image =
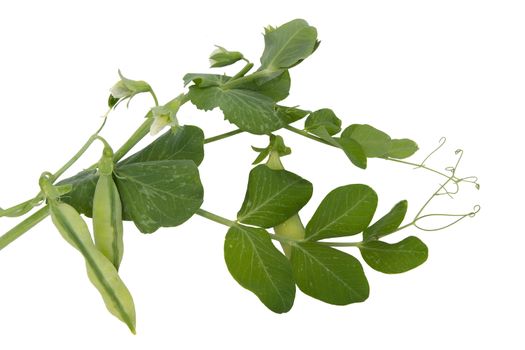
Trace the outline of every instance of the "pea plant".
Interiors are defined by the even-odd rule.
[[[210,55],[211,68],[219,68],[242,62],[243,66],[235,75],[190,73],[182,77],[186,91],[164,104],[160,104],[151,86],[144,81],[128,79],[119,72],[120,80],[112,87],[102,125],[73,157],[55,172],[44,171],[39,179],[40,190],[35,197],[6,209],[0,209],[0,217],[27,217],[0,238],[0,251],[49,216],[63,238],[80,253],[85,261],[88,277],[99,292],[108,310],[135,333],[136,319],[133,297],[117,272],[124,256],[123,221],[132,221],[141,233],[150,234],[162,227],[174,227],[183,224],[195,214],[225,226],[224,257],[229,272],[241,286],[254,293],[267,308],[276,313],[285,313],[292,308],[297,287],[304,293],[325,303],[340,305],[362,302],[369,297],[369,286],[360,260],[341,249],[354,248],[372,269],[388,274],[404,273],[427,261],[428,247],[418,238],[411,235],[395,243],[385,242],[384,237],[403,230],[437,231],[477,214],[479,206],[463,213],[429,213],[429,204],[440,196],[454,197],[464,183],[480,188],[476,176],[461,177],[456,174],[464,151],[456,150],[454,165],[440,170],[428,166],[428,159],[444,145],[446,139],[441,139],[438,147],[420,162],[406,161],[419,150],[416,142],[405,138],[393,138],[369,124],[352,124],[343,129],[341,121],[329,107],[312,111],[282,104],[290,89],[290,71],[318,49],[317,29],[300,18],[277,27],[266,27],[264,35],[264,49],[257,69],[242,53],[219,47]],[[292,153],[285,143],[286,133],[295,133],[318,145],[344,152],[350,165],[366,170],[369,157],[398,163],[435,174],[443,180],[437,189],[433,189],[414,217],[405,220],[408,202],[403,198],[389,212],[376,214],[378,194],[366,184],[350,184],[333,189],[319,204],[312,217],[304,224],[299,212],[311,199],[313,187],[311,182],[284,168],[282,158]],[[253,167],[248,176],[248,186],[236,218],[225,218],[202,208],[204,190],[199,175],[199,167],[204,157],[204,146],[241,133],[269,136],[267,147],[252,147],[256,153]],[[122,146],[114,151],[110,144],[101,134],[110,113],[124,102],[128,105],[135,95],[151,94],[154,104],[147,112],[143,122]],[[204,112],[220,108],[225,119],[236,126],[232,131],[206,138],[199,127],[179,124],[177,115],[181,106],[189,102]],[[71,177],[62,179],[63,174],[96,142],[103,143],[103,151],[99,162]],[[138,152],[127,156],[137,143],[149,134],[156,135],[163,129],[168,130]],[[437,217],[448,220],[445,225],[430,227],[427,220]],[[84,218],[91,218],[92,233]],[[291,126],[303,119],[303,127]],[[282,136],[274,133],[283,130]]]

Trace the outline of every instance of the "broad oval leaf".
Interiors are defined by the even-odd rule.
[[[328,238],[347,236],[354,235],[361,232],[367,228],[375,212],[378,200],[377,195],[373,189],[365,185],[359,184],[354,184],[337,188],[330,192],[323,200],[306,227],[306,239],[313,241]]]
[[[382,157],[387,154],[390,148],[391,139],[389,135],[367,124],[353,124],[346,128],[341,134],[341,138],[351,138],[358,142],[362,147],[367,157]]]
[[[407,158],[411,156],[416,152],[417,152],[419,148],[416,142],[412,140],[408,139],[391,139],[390,147],[386,155],[387,156],[393,158],[402,159]]]
[[[134,163],[121,166],[116,169],[116,181],[123,204],[123,218],[133,220],[138,229],[144,233],[151,233],[162,227],[171,227],[180,225],[190,218],[201,206],[203,199],[203,190],[196,164],[190,160],[165,160],[148,162]]]
[[[260,299],[263,304],[276,313],[283,313],[289,311],[293,305],[295,294],[295,286],[289,261],[273,244],[269,235],[264,229],[235,225],[229,229],[225,239],[224,254],[227,267],[230,273],[239,284],[252,292]]]
[[[330,247],[311,242],[301,242],[292,245],[291,261],[294,278],[298,287],[306,294],[327,303],[337,305],[345,305],[363,301],[367,299],[369,295],[369,285],[360,262],[354,257],[346,253]]]
[[[202,89],[194,86],[190,88],[189,96],[192,102],[197,108],[205,110],[211,110],[218,106],[223,111],[225,119],[236,125],[240,129],[255,134],[266,134],[282,127],[284,123],[277,113],[275,107],[275,102],[269,97],[257,92],[245,89],[230,89],[224,90],[218,87],[210,87]]]
[[[247,190],[243,204],[237,216],[239,221],[246,224],[267,228],[274,227],[283,222],[295,214],[308,202],[311,197],[313,189],[312,184],[308,181],[293,173],[285,170],[274,170],[265,165],[259,165],[250,172]]]
[[[367,158],[363,149],[360,144],[356,141],[350,138],[338,138],[337,141],[344,152],[350,161],[356,166],[362,169],[367,169]]]
[[[308,24],[305,20],[299,19],[295,19],[276,28],[267,28],[264,36],[265,44],[265,48],[261,60],[261,70],[276,70],[284,68],[289,68],[297,64],[306,58],[314,52],[318,44],[317,37],[317,30]]]
[[[328,133],[331,137],[341,131],[341,126],[342,122],[335,114],[331,109],[325,108],[326,109],[321,109],[314,112],[309,115],[305,122],[305,130],[316,134],[316,130],[322,126]]]
[[[402,273],[411,270],[424,263],[428,257],[428,248],[423,242],[416,237],[410,236],[399,242],[394,244],[390,244],[382,241],[371,241],[363,243],[359,246],[362,256],[366,263],[375,270],[385,273],[390,274]]]
[[[404,200],[398,203],[384,216],[364,231],[363,236],[365,241],[371,240],[378,239],[394,232],[398,229],[405,217],[408,207],[408,202]]]
[[[155,140],[143,149],[118,163],[118,167],[128,164],[164,160],[192,160],[199,166],[204,157],[204,135],[202,130],[195,126],[187,125],[171,129]]]

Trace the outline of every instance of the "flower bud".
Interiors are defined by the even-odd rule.
[[[229,51],[222,47],[218,46],[217,45],[217,49],[210,54],[209,61],[212,68],[218,67],[222,67],[230,65],[242,59],[243,59],[243,55],[239,52],[235,51]]]
[[[166,104],[162,106],[158,106],[151,109],[153,121],[150,130],[150,135],[154,136],[160,132],[164,127],[169,126],[175,127],[179,125],[176,115],[181,105],[181,101],[184,94],[181,94],[171,101]]]
[[[128,79],[123,76],[119,69],[118,73],[121,79],[110,89],[110,95],[108,103],[110,108],[116,105],[118,102],[128,98],[130,99],[138,93],[147,92],[151,91],[150,85],[144,81],[140,81]]]

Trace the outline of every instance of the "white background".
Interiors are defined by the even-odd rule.
[[[207,347],[234,349],[305,348],[405,349],[484,348],[523,349],[524,300],[523,163],[523,128],[525,85],[525,12],[520,1],[322,1],[313,2],[151,1],[89,1],[10,1],[0,2],[0,93],[1,139],[0,206],[7,207],[36,194],[39,173],[58,169],[98,126],[105,111],[108,90],[117,79],[118,67],[130,78],[148,80],[163,103],[183,91],[181,76],[187,72],[208,71],[207,58],[215,43],[240,52],[257,62],[263,47],[262,30],[267,24],[278,25],[300,16],[318,28],[322,47],[310,58],[292,70],[292,93],[286,103],[312,109],[331,107],[347,124],[369,123],[397,137],[413,137],[421,146],[415,162],[433,149],[442,135],[448,138],[447,146],[428,163],[440,169],[452,164],[456,147],[466,150],[459,175],[478,175],[482,187],[479,193],[466,184],[454,202],[442,198],[432,209],[439,212],[468,211],[479,202],[483,211],[448,230],[428,234],[410,229],[429,245],[429,260],[416,270],[400,275],[384,275],[365,267],[372,293],[365,303],[341,307],[326,305],[299,292],[291,313],[275,315],[229,276],[221,254],[225,228],[196,216],[182,226],[142,236],[132,225],[126,225],[126,251],[121,273],[134,296],[138,313],[137,336],[132,336],[121,322],[110,316],[86,277],[81,256],[64,241],[47,220],[0,252],[0,349],[82,349],[105,348],[146,349],[193,349]],[[380,196],[378,215],[386,212],[398,199],[409,199],[411,216],[442,179],[437,176],[381,160],[371,160],[366,172],[353,167],[341,152],[282,131],[294,154],[283,160],[287,168],[314,182],[314,196],[301,215],[306,222],[326,193],[340,185],[363,182],[373,186]],[[208,145],[201,173],[206,192],[203,208],[233,219],[243,198],[251,160],[256,156],[249,145],[265,146],[266,137],[243,135]],[[112,115],[103,134],[118,147],[138,125],[152,102],[144,95]],[[203,113],[188,105],[180,111],[181,123],[200,125],[208,137],[234,128],[217,112]],[[100,151],[98,144],[70,174],[96,161]],[[0,232],[6,232],[17,221],[0,218]],[[235,72],[241,66],[216,71]]]

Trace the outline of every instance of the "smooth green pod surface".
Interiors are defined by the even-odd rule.
[[[118,270],[123,256],[123,237],[122,208],[121,201],[118,190],[111,175],[103,174],[99,176],[94,195],[93,204],[93,228],[95,245],[102,254],[111,261],[115,268]]]
[[[134,303],[131,294],[119,276],[117,271],[113,265],[96,247],[93,242],[87,225],[78,212],[68,204],[50,201],[50,211],[53,222],[65,240],[82,253],[85,259],[89,279],[99,291],[110,313],[114,315],[126,324],[134,335],[135,333],[136,317]]]

